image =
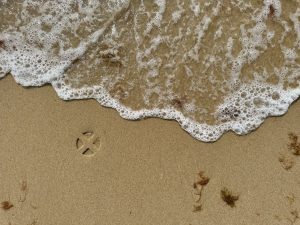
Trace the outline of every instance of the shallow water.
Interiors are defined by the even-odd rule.
[[[115,108],[123,118],[136,120],[148,117],[157,117],[177,120],[184,129],[197,139],[204,141],[216,141],[225,131],[232,130],[239,134],[246,134],[258,127],[268,116],[282,115],[286,112],[290,104],[300,96],[300,48],[300,3],[296,0],[283,1],[275,0],[218,0],[108,0],[104,1],[86,0],[45,0],[41,1],[29,0],[8,1],[0,0],[0,50],[0,78],[11,72],[17,82],[24,86],[40,86],[50,82],[60,97],[66,100],[72,99],[95,98],[102,105]]]

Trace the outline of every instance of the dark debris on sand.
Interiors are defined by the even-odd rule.
[[[15,206],[9,201],[3,201],[1,204],[1,208],[6,211],[12,208],[13,207]]]
[[[295,155],[298,156],[300,156],[300,144],[299,140],[298,142],[299,138],[295,133],[289,133],[289,136],[290,142],[288,146],[290,151]]]
[[[239,199],[239,195],[233,194],[231,191],[224,187],[225,188],[222,188],[221,192],[220,192],[222,200],[228,205],[233,208],[233,207],[237,206],[235,204],[238,199]]]
[[[193,212],[198,212],[202,210],[202,205],[201,200],[202,196],[203,188],[209,183],[210,179],[209,177],[205,176],[203,171],[199,172],[198,175],[199,178],[193,185],[194,190],[196,190],[196,193],[194,194],[198,195],[198,198],[196,202],[198,204],[194,205],[194,209]]]
[[[5,42],[2,40],[0,40],[0,49],[5,49],[6,45],[5,47]]]

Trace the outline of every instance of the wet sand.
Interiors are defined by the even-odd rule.
[[[140,121],[128,121],[121,118],[115,110],[102,107],[94,100],[86,100],[65,102],[58,98],[51,86],[39,88],[24,88],[16,84],[10,75],[0,81],[0,125],[0,141],[1,145],[0,158],[0,225],[49,225],[53,224],[60,225],[186,225],[271,225],[300,224],[300,156],[296,156],[289,148],[289,132],[300,136],[300,101],[293,104],[286,115],[276,118],[269,118],[257,131],[245,136],[238,136],[232,133],[228,133],[215,143],[204,143],[196,140],[180,128],[177,122],[157,119],[148,119]],[[197,174],[203,170],[202,178]]]

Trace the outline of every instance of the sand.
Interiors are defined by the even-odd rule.
[[[119,225],[271,225],[300,224],[300,167],[300,156],[294,156],[288,146],[290,142],[288,134],[291,132],[300,135],[300,101],[293,104],[286,115],[276,118],[269,118],[257,131],[245,136],[238,136],[232,133],[228,133],[215,143],[204,143],[196,140],[180,128],[176,122],[157,119],[148,119],[140,121],[128,121],[121,118],[116,111],[101,106],[94,100],[86,100],[65,102],[59,99],[53,89],[49,86],[38,88],[24,88],[16,84],[10,75],[0,81],[0,141],[1,145],[0,156],[0,225]],[[225,187],[234,198],[232,202],[222,199],[221,192]],[[201,188],[201,199],[197,202],[199,194]],[[202,178],[197,174],[203,170]],[[198,180],[201,184],[193,185]]]

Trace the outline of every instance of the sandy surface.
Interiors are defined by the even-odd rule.
[[[137,122],[123,120],[114,110],[101,107],[95,100],[89,100],[65,102],[59,99],[51,87],[33,88],[27,89],[17,85],[9,75],[0,81],[0,141],[1,145],[0,156],[0,224],[7,225],[127,225],[269,225],[300,224],[297,214],[300,210],[300,156],[293,155],[288,146],[290,142],[288,135],[291,131],[300,136],[300,101],[296,102],[285,116],[278,118],[270,118],[255,132],[246,136],[239,136],[229,133],[213,144],[202,143],[194,139],[181,129],[176,122],[157,119],[149,119]],[[230,206],[221,197],[221,191],[227,188],[236,201]],[[195,207],[202,205],[201,210],[194,212]],[[199,195],[201,187],[201,200],[197,202]],[[197,174],[204,171],[201,179]],[[198,181],[203,184],[193,186]],[[92,132],[94,139],[90,137]]]

